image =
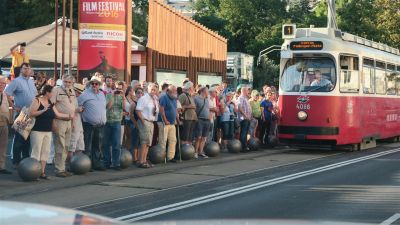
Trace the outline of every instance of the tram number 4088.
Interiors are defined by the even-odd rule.
[[[310,110],[311,109],[311,105],[309,104],[297,104],[296,107],[296,109],[301,110]]]

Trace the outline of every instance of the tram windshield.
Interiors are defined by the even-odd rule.
[[[327,92],[331,91],[335,87],[336,81],[336,74],[335,65],[333,60],[329,58],[295,58],[288,60],[283,71],[280,84],[282,89],[287,92]]]

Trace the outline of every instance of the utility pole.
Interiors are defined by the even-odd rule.
[[[339,29],[338,28],[336,21],[336,11],[335,0],[327,0],[328,10],[328,19],[327,28]]]

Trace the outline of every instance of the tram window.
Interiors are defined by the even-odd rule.
[[[384,62],[376,61],[376,68],[382,69],[385,70],[386,68],[385,63]]]
[[[375,92],[375,91],[374,70],[374,60],[364,58],[363,61],[362,81],[363,85],[363,92],[367,94],[374,94]]]
[[[396,87],[396,80],[397,76],[396,72],[396,68],[394,64],[387,64],[386,76],[387,88],[387,94],[390,95],[396,95],[397,88]]]
[[[325,57],[315,57],[311,58],[301,57],[295,57],[295,58],[288,60],[286,64],[283,72],[281,76],[280,85],[283,90],[289,92],[329,92],[333,90],[335,86],[336,82],[336,68],[334,62],[331,58]]]
[[[393,73],[389,73],[386,78],[387,80],[387,94],[390,95],[396,95],[396,74],[392,72]]]
[[[395,71],[396,70],[396,66],[392,64],[387,64],[387,70],[390,71]]]
[[[400,75],[400,74],[398,75],[397,74],[395,81],[396,85],[397,96],[398,94],[400,97],[400,80],[397,76],[398,76]]]
[[[359,62],[358,57],[346,56],[341,55],[343,56],[340,56],[340,66],[341,70],[340,75],[340,91],[343,92],[350,92],[355,93],[359,92]]]
[[[373,68],[364,66],[363,69],[363,92],[369,94],[374,94],[375,92],[374,74],[374,70]]]
[[[375,70],[375,90],[377,94],[386,94],[386,71],[383,69],[377,67]]]
[[[400,72],[400,65],[397,65],[397,72]]]

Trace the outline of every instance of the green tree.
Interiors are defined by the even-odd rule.
[[[377,16],[377,11],[373,4],[373,0],[338,0],[337,3],[337,16],[338,24],[339,28],[343,31],[363,37],[369,39],[374,40],[378,40],[381,32],[376,26]]]
[[[245,52],[257,56],[260,51],[272,45],[279,45],[282,43],[281,34],[281,27],[287,16],[286,5],[285,1],[277,0],[199,0],[196,4],[196,12],[195,19],[209,28],[216,31],[228,39],[228,51],[234,51]],[[278,63],[278,56],[271,54],[268,56],[276,61],[267,61],[267,66],[262,66],[256,69],[254,78],[257,84],[262,79],[267,78],[268,83],[274,83],[278,75],[279,67],[273,65]]]
[[[201,24],[202,24],[206,26],[210,29],[216,32],[222,36],[228,39],[231,39],[231,34],[225,28],[226,24],[226,20],[223,18],[219,17],[218,13],[220,10],[220,0],[198,0],[194,2],[193,7],[196,12],[196,14],[192,18]]]
[[[319,9],[320,12],[320,6],[322,2],[317,3],[317,5],[309,0],[293,0],[289,2],[287,7],[288,11],[286,20],[291,23],[295,23],[299,27],[308,27],[313,24],[316,27],[322,27],[326,26],[327,21],[326,16],[314,10]],[[325,13],[324,9],[326,9],[326,4],[323,4],[322,8],[324,13]]]
[[[382,42],[387,42],[387,44],[400,49],[400,30],[399,26],[400,22],[400,1],[386,0],[375,0],[374,7],[377,11],[376,18],[377,29],[381,30],[379,40]]]
[[[133,10],[132,8],[133,13],[132,16],[132,28],[133,34],[137,35],[138,36],[147,37],[148,31],[148,1],[146,0],[132,0],[132,4]]]
[[[16,20],[19,3],[18,1],[12,0],[4,0],[2,1],[2,5],[0,8],[0,16],[1,14],[0,21],[0,34],[2,34],[14,32],[20,30],[19,25]],[[10,12],[15,12],[13,13]]]
[[[279,82],[279,65],[278,65],[273,61],[265,58],[261,60],[260,66],[256,67],[254,71],[253,83],[253,87],[257,89],[261,89],[263,85],[268,84],[266,85],[271,85],[278,86]]]
[[[55,16],[54,14],[55,10],[55,1],[51,0],[2,0],[2,7],[0,7],[0,15],[2,15],[0,22],[0,34],[4,34],[37,27],[47,25],[55,21]],[[78,0],[75,0],[73,7],[74,21],[73,19],[75,29],[77,28],[78,16]],[[58,11],[59,18],[63,17],[62,16],[62,0],[58,0],[59,4]],[[66,17],[69,18],[69,1],[67,1]]]

